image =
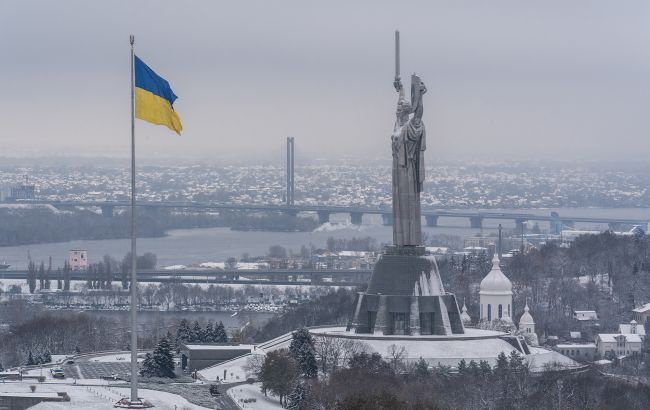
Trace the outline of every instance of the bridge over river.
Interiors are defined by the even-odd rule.
[[[145,201],[135,203],[139,207],[154,213],[160,209],[213,210],[230,210],[256,212],[283,213],[293,215],[297,215],[301,213],[316,213],[321,224],[328,222],[331,214],[349,214],[352,224],[362,225],[363,216],[372,214],[381,215],[384,225],[392,225],[392,207],[339,206],[323,205],[275,205],[253,204],[220,203],[193,201],[173,201],[165,202]],[[439,218],[461,218],[469,220],[471,228],[481,229],[484,219],[511,220],[515,221],[517,227],[522,227],[525,222],[530,221],[549,222],[549,233],[558,234],[563,227],[572,227],[577,223],[607,224],[611,230],[620,230],[623,225],[642,225],[645,230],[650,219],[641,219],[590,217],[562,217],[556,212],[552,212],[548,215],[540,215],[529,213],[486,211],[469,211],[422,208],[422,214],[428,227],[437,227]],[[21,202],[25,204],[46,204],[62,209],[73,207],[95,207],[101,209],[102,214],[107,217],[112,217],[116,207],[130,207],[130,201],[55,201],[34,200]]]
[[[303,269],[235,270],[199,269],[189,268],[178,270],[144,270],[138,271],[138,282],[147,282],[192,283],[219,284],[268,285],[303,285],[326,286],[358,286],[367,284],[373,270],[366,269]],[[5,270],[0,272],[0,279],[19,279],[26,280],[29,273],[25,270]],[[85,281],[89,279],[87,271],[70,271],[70,280]],[[50,281],[63,280],[64,276],[62,272],[54,271],[47,276]],[[120,273],[115,273],[113,277],[113,283],[120,283]]]

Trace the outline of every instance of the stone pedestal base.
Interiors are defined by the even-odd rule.
[[[355,309],[352,320],[348,327],[356,333],[362,333],[380,335],[441,335],[464,334],[464,329],[454,294],[445,293],[434,258],[424,256],[424,247],[417,246],[388,246],[375,267],[369,283],[367,292],[359,293],[355,302]]]
[[[155,406],[148,401],[140,398],[134,401],[128,398],[123,398],[117,402],[114,406],[115,408],[136,409],[142,409],[151,408]]]

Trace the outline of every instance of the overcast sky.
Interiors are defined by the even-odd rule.
[[[0,115],[1,124],[0,153],[106,154],[128,156],[130,132],[128,34],[136,36],[136,54],[168,81],[179,98],[174,105],[185,127],[180,138],[163,127],[136,122],[139,157],[162,156],[269,159],[283,156],[285,136],[295,136],[297,153],[303,157],[389,157],[396,96],[393,86],[393,30],[401,29],[403,79],[413,72],[420,74],[429,89],[424,101],[428,159],[481,158],[564,158],[599,159],[646,158],[650,152],[650,1],[460,1],[387,2],[373,1],[55,1],[0,1]]]

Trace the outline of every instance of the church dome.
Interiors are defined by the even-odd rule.
[[[526,302],[526,305],[524,309],[524,312],[520,318],[519,322],[519,326],[520,328],[525,325],[534,325],[535,323],[532,316],[529,312],[529,308]]]
[[[480,294],[491,295],[512,295],[512,283],[503,273],[500,268],[498,255],[496,252],[492,262],[493,264],[492,269],[481,282],[480,287]]]
[[[467,308],[465,304],[465,302],[462,308],[462,312],[460,316],[462,321],[464,324],[468,324],[471,323],[471,318],[467,312]]]

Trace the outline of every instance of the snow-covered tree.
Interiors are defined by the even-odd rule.
[[[153,353],[153,359],[159,371],[159,377],[167,377],[172,378],[176,376],[174,372],[175,366],[173,358],[173,354],[171,346],[169,342],[166,338],[162,338],[156,347]]]
[[[198,321],[199,320],[195,320],[193,324],[193,325],[190,338],[190,342],[198,342],[200,343],[202,341],[203,331]]]
[[[147,353],[141,365],[140,373],[142,376],[153,377],[158,373],[157,365],[153,359],[153,354]]]
[[[314,349],[307,343],[303,344],[298,353],[297,361],[301,371],[303,377],[310,379],[316,378],[318,373],[318,369],[317,362],[315,356]]]
[[[147,354],[142,364],[141,373],[143,376],[154,377],[159,377],[174,378],[175,374],[174,371],[175,367],[171,345],[166,338],[162,338],[157,345],[152,354]]]
[[[188,322],[186,319],[182,319],[176,333],[176,344],[179,345],[183,343],[188,343],[191,339],[191,330]]]
[[[215,341],[215,330],[212,321],[209,321],[206,326],[202,333],[203,333],[201,340],[204,343],[214,343]]]
[[[308,344],[313,350],[314,344],[314,339],[308,329],[304,327],[300,327],[297,331],[292,333],[292,340],[289,349],[289,351],[294,358],[294,359],[298,360],[298,355],[301,348],[303,344]]]
[[[26,365],[30,366],[31,365],[35,365],[36,363],[33,356],[32,351],[29,351],[28,355],[28,359],[27,360]]]
[[[214,342],[217,343],[227,343],[228,341],[228,337],[226,332],[225,327],[221,321],[215,326],[214,333]]]
[[[307,394],[306,389],[303,383],[298,383],[291,393],[289,395],[286,400],[287,404],[286,408],[289,410],[302,410],[306,409],[305,404]]]

